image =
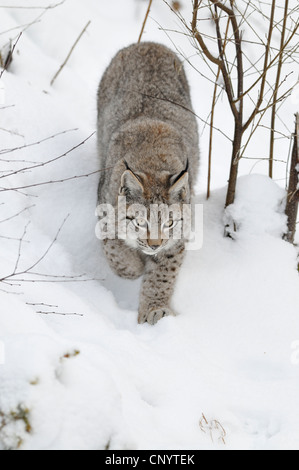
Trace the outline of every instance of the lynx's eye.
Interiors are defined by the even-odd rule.
[[[135,218],[133,222],[136,227],[145,229],[146,228],[148,227],[148,221],[144,218]]]
[[[168,230],[172,228],[176,225],[177,222],[172,219],[169,219],[168,221],[163,224],[163,228],[165,229],[169,229]]]

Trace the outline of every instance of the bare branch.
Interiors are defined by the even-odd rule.
[[[51,136],[36,142],[17,147],[16,147],[9,149],[4,149],[0,150],[0,155],[11,153],[35,146],[39,145],[45,142],[53,139],[59,136],[64,135],[71,132],[77,131],[80,129],[76,128],[60,132]],[[12,161],[8,160],[13,163],[17,161],[16,160]]]
[[[275,11],[276,4],[276,0],[272,0],[271,15],[269,26],[268,37],[265,54],[263,73],[261,81],[261,85],[259,95],[259,97],[254,110],[244,126],[244,131],[248,128],[254,119],[261,106],[263,102],[265,90],[266,80],[268,68],[268,63],[270,54],[271,40],[272,42],[273,27]]]
[[[3,69],[0,74],[0,80],[2,79],[3,75],[8,68],[12,60],[15,49],[23,33],[21,32],[18,36],[17,40],[16,41],[13,46],[9,52],[9,56],[6,59]]]
[[[14,271],[10,274],[0,279],[0,283],[2,282],[6,282],[9,280],[13,280],[15,283],[16,281],[15,277],[20,276],[33,272],[31,271],[42,262],[46,257],[56,242],[66,222],[69,217],[69,214],[64,220],[56,235],[54,239],[49,246],[42,256],[35,262],[30,266],[24,270],[18,271],[18,268],[21,255],[21,248],[23,240],[26,234],[27,228],[29,224],[25,227],[23,236],[21,237],[19,246],[19,250],[17,260]]]
[[[13,277],[15,275],[18,269],[21,256],[21,251],[23,242],[25,237],[27,233],[27,229],[30,224],[30,222],[28,222],[24,229],[23,236],[22,234],[21,238],[19,242],[19,245],[18,254],[15,266],[13,273]]]
[[[65,313],[52,311],[52,312],[39,311],[35,312],[38,314],[45,315],[51,315],[68,316],[77,316],[81,317],[85,316],[83,314],[73,313]]]
[[[220,67],[222,66],[221,60],[213,55],[208,48],[204,41],[202,36],[199,32],[197,28],[197,20],[198,14],[199,2],[198,0],[194,0],[193,11],[193,15],[191,25],[191,29],[190,31],[195,39],[197,40],[203,52],[210,61]]]
[[[71,148],[71,149],[59,156],[49,160],[45,162],[39,163],[32,166],[22,168],[11,172],[11,173],[1,176],[0,175],[0,180],[4,178],[7,178],[11,176],[38,168],[40,168],[50,164],[59,160],[65,157],[82,146],[95,135],[94,131],[92,134],[75,146]],[[32,145],[37,145],[42,142],[42,141],[38,143],[30,144]],[[48,140],[51,138],[56,137],[54,136],[44,140]],[[20,148],[24,148],[27,146],[24,146]]]
[[[144,31],[150,12],[153,0],[149,0],[149,2],[147,10],[144,21],[143,22],[142,28],[138,39],[138,44],[140,43],[143,35]]]
[[[64,68],[67,64],[74,50],[86,31],[91,23],[91,21],[88,21],[88,22],[84,28],[75,42],[65,60],[51,81],[50,85],[53,86],[56,80]]]
[[[25,185],[21,187],[6,188],[2,188],[0,189],[0,193],[3,192],[12,191],[16,191],[20,192],[22,190],[26,189],[33,188],[50,185],[55,184],[59,184],[64,183],[68,181],[77,180],[84,178],[87,178],[91,176],[96,175],[102,172],[107,171],[114,168],[113,166],[98,170],[85,174],[72,176],[67,178],[59,179],[61,180],[55,180],[37,183],[33,184]],[[26,195],[27,197],[27,194],[23,194]]]
[[[226,60],[225,51],[222,40],[220,29],[219,18],[217,12],[217,7],[215,6],[216,15],[215,13],[214,18],[216,27],[217,37],[218,46],[221,59],[221,63],[220,70],[221,70],[225,85],[225,87],[231,109],[236,121],[239,117],[239,113],[235,104],[235,100],[232,85],[231,78],[226,65]],[[231,19],[229,16],[229,20]]]
[[[210,197],[211,187],[211,174],[213,142],[214,119],[215,113],[216,102],[217,96],[218,82],[221,72],[221,67],[218,67],[218,70],[215,82],[212,103],[212,105],[210,121],[210,131],[209,146],[208,169],[207,193],[207,199],[211,198]],[[227,24],[224,41],[223,48],[223,52],[224,52],[227,44],[228,34],[230,22],[230,17],[227,22]]]
[[[249,94],[259,83],[273,66],[277,63],[277,61],[281,54],[281,49],[278,54],[275,55],[273,59],[269,62],[268,66],[265,71],[264,69],[263,71],[256,81],[252,84],[248,90],[244,92],[244,94],[240,97],[242,98]],[[299,22],[295,27],[292,33],[288,39],[285,43],[282,49],[282,52],[285,53],[286,49],[293,39],[297,33],[299,26]],[[251,122],[244,124],[244,130],[245,130],[249,127],[250,123]],[[298,44],[294,47],[298,48]]]
[[[59,308],[59,306],[54,305],[50,304],[40,303],[32,303],[26,302],[26,305],[31,306],[45,307],[54,308]]]
[[[51,4],[45,7],[39,6],[16,6],[4,5],[0,5],[0,8],[7,9],[18,9],[37,10],[48,10],[56,8],[60,6],[65,3],[66,0],[62,0],[61,2],[55,4]]]
[[[281,36],[281,43],[279,57],[278,61],[276,82],[275,86],[274,99],[274,105],[272,109],[271,125],[270,144],[269,167],[269,175],[272,179],[273,175],[274,148],[275,127],[276,115],[276,108],[278,93],[280,85],[280,80],[282,68],[284,47],[286,31],[286,25],[288,14],[289,0],[285,0],[285,5],[283,26]]]
[[[26,211],[31,209],[32,208],[36,206],[34,205],[30,205],[32,206],[27,207],[16,214],[5,219],[1,220],[0,219],[0,223],[1,223],[7,222],[17,217]]]

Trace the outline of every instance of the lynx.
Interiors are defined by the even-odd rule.
[[[175,314],[171,302],[176,280],[184,258],[185,248],[185,237],[173,237],[174,232],[180,231],[183,224],[183,206],[190,203],[199,167],[199,150],[197,122],[192,107],[189,88],[183,66],[175,53],[160,44],[152,43],[141,43],[121,50],[112,61],[101,80],[98,95],[98,148],[102,169],[98,193],[98,204],[110,204],[118,211],[118,201],[121,196],[126,199],[127,215],[118,218],[127,228],[136,233],[135,237],[121,238],[117,229],[114,239],[108,237],[103,240],[103,249],[112,270],[118,275],[127,279],[135,279],[144,275],[140,296],[138,323],[156,324],[163,317]],[[136,205],[145,209],[136,211]]]

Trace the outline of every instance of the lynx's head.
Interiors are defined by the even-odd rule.
[[[137,249],[148,255],[155,255],[164,250],[169,249],[184,238],[184,223],[189,216],[189,212],[185,209],[190,202],[190,189],[188,167],[188,161],[183,170],[175,174],[171,174],[167,171],[163,170],[159,172],[154,171],[141,172],[132,168],[125,162],[126,168],[121,177],[119,189],[119,195],[125,202],[126,210],[122,217],[121,222],[126,229],[126,234],[125,241],[128,246]]]

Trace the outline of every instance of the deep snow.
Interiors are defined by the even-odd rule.
[[[299,294],[296,250],[281,239],[286,223],[283,212],[284,188],[263,175],[264,168],[259,164],[249,176],[253,163],[242,165],[236,201],[230,211],[239,227],[235,241],[223,237],[223,208],[229,159],[221,142],[217,143],[212,196],[208,203],[205,198],[206,136],[202,143],[202,164],[197,202],[204,205],[204,242],[201,251],[188,253],[178,283],[173,303],[179,314],[176,318],[165,318],[154,327],[136,324],[140,281],[132,282],[117,279],[107,268],[95,235],[95,214],[97,175],[53,183],[69,177],[85,175],[97,170],[96,139],[94,134],[86,143],[53,163],[6,177],[0,183],[1,188],[30,188],[1,192],[0,222],[0,255],[0,279],[12,272],[21,253],[17,271],[23,273],[43,256],[61,228],[57,240],[32,273],[17,276],[22,282],[0,285],[0,341],[5,354],[0,360],[0,448],[49,449],[298,449],[299,436],[298,387]],[[116,0],[113,6],[99,0],[68,0],[45,13],[37,24],[30,26],[20,39],[10,71],[3,75],[5,90],[5,109],[1,109],[1,150],[42,142],[7,154],[0,154],[1,173],[25,168],[57,158],[81,143],[95,131],[97,85],[102,74],[116,50],[137,40],[147,3],[139,0]],[[171,29],[175,27],[171,13],[162,1],[156,1],[144,37],[173,46],[158,24]],[[1,31],[30,23],[44,10],[1,8]],[[209,96],[197,84],[198,74],[187,66],[196,112],[208,110]],[[91,24],[53,88],[49,83],[88,20]],[[287,111],[290,116],[298,105],[295,94]],[[0,45],[19,32],[15,30],[0,37]],[[191,46],[182,42],[189,55],[195,54]],[[38,0],[34,5],[48,6],[47,0]],[[277,180],[286,173],[277,166]],[[5,6],[17,5],[14,1],[6,0]],[[20,249],[18,239],[26,232]],[[190,10],[190,2],[185,0],[184,7]],[[42,140],[62,132],[51,140]],[[5,220],[22,211],[20,216]]]

